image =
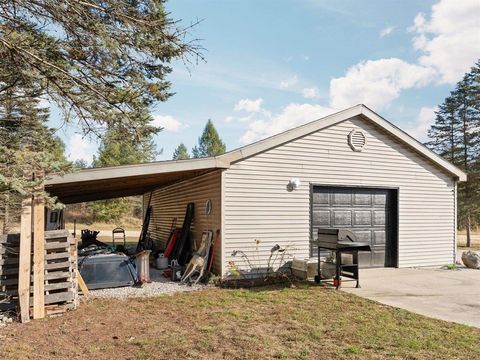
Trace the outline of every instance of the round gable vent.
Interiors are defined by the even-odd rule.
[[[367,142],[365,134],[360,130],[356,129],[354,129],[349,133],[348,140],[349,144],[353,151],[357,151],[359,152],[363,150],[366,145]]]

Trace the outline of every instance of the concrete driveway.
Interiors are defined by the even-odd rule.
[[[462,268],[461,270],[448,270],[425,268],[404,268],[400,269],[390,268],[381,268],[377,269],[364,269],[360,271],[360,289],[354,289],[354,282],[346,282],[342,284],[342,290],[388,305],[408,310],[420,314],[434,318],[480,327],[480,270]]]

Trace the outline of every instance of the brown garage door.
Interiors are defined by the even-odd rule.
[[[351,230],[357,235],[357,240],[371,244],[372,253],[364,252],[359,255],[360,264],[364,267],[374,267],[395,266],[394,227],[394,201],[395,195],[394,190],[380,189],[313,186],[312,191],[312,238],[316,240],[318,227],[335,228],[346,228]],[[312,243],[312,256],[316,255],[316,248]]]

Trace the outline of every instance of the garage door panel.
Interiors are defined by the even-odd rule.
[[[364,230],[358,231],[359,230],[354,230],[354,233],[357,239],[357,241],[362,242],[372,243],[372,231],[368,230]]]
[[[366,264],[370,264],[371,258],[371,254],[367,252],[359,252],[358,257],[359,264],[361,264],[361,267],[366,267],[370,265],[364,265]]]
[[[359,262],[362,267],[385,266],[386,249],[391,245],[391,209],[391,191],[383,189],[374,189],[330,187],[318,187],[314,186],[312,200],[312,223],[313,239],[317,238],[318,227],[344,228],[351,229],[357,237],[357,241],[369,243],[372,248],[372,253],[364,252],[359,254]],[[316,254],[316,248],[312,246],[312,254]],[[394,258],[392,253],[390,258]]]
[[[370,210],[354,210],[354,226],[362,226],[366,225],[371,226],[372,224],[372,214]]]
[[[355,192],[353,196],[354,196],[354,200],[353,202],[355,206],[371,206],[372,202],[372,195],[371,193],[363,192]]]
[[[373,251],[371,254],[371,259],[372,263],[371,266],[374,267],[384,267],[385,265],[385,251]]]
[[[382,211],[374,210],[373,213],[373,221],[372,225],[375,226],[382,226],[387,225],[388,214],[383,210]]]
[[[350,191],[338,191],[340,192],[336,192],[332,193],[330,198],[332,207],[333,206],[343,206],[348,205],[349,207],[352,203],[352,192]]]
[[[373,205],[376,206],[383,206],[387,205],[387,197],[388,193],[386,192],[379,192],[373,194]]]
[[[328,210],[314,210],[312,216],[313,214],[313,223],[317,224],[319,227],[324,226],[330,227],[331,223],[330,216],[330,211]]]
[[[333,210],[333,226],[342,227],[348,226],[352,226],[352,211],[350,210]]]
[[[314,191],[312,199],[313,200],[313,204],[318,205],[329,205],[329,193],[315,193]]]
[[[386,245],[386,235],[385,230],[381,230],[383,231],[374,231],[373,234],[373,244],[376,245]]]

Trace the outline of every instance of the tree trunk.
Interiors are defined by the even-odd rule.
[[[464,158],[463,160],[465,173],[466,171],[468,175],[469,169],[468,153],[469,147],[469,140],[467,135],[468,131],[468,127],[466,115],[467,107],[465,98],[463,98],[463,110],[461,114],[463,126],[463,146]],[[471,246],[471,227],[470,204],[471,198],[470,181],[471,181],[468,177],[465,186],[465,198],[467,203],[463,205],[467,208],[467,216],[466,231],[467,241],[466,246],[469,247]]]
[[[470,214],[467,215],[466,233],[466,247],[471,247],[471,225]]]

